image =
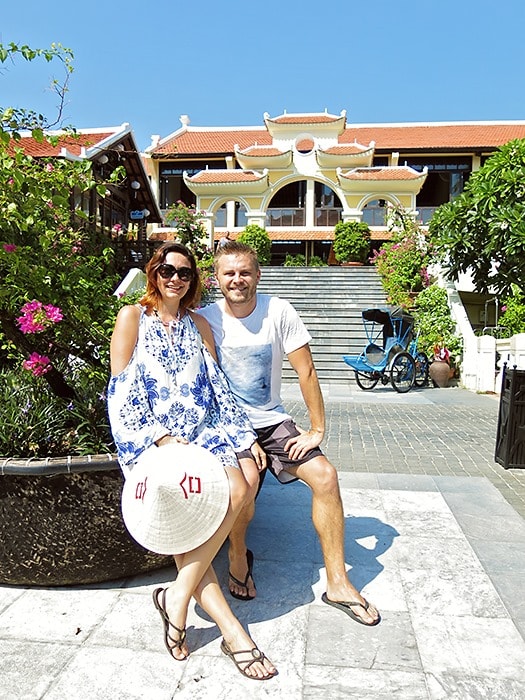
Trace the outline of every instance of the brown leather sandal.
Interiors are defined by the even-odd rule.
[[[266,658],[265,654],[256,647],[248,650],[242,650],[235,652],[232,651],[224,639],[221,641],[221,651],[230,658],[231,658],[239,672],[248,679],[263,681],[268,680],[277,675],[277,669],[273,672],[267,671],[267,675],[262,677],[254,676],[247,673],[248,670],[254,663],[259,662],[263,663]],[[252,659],[238,660],[235,657],[242,654],[251,654]]]
[[[170,620],[166,610],[166,589],[162,588],[158,588],[153,591],[152,595],[154,604],[162,619],[164,627],[164,639],[165,645],[170,655],[177,661],[185,661],[188,655],[181,659],[177,657],[173,653],[175,649],[181,650],[186,638],[186,629],[184,626],[182,629],[174,625]],[[175,638],[170,635],[170,626],[178,633],[178,638]],[[158,600],[161,594],[161,601]]]

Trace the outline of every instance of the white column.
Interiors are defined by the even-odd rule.
[[[229,200],[226,204],[226,226],[229,231],[232,231],[235,226],[235,200]]]
[[[305,199],[305,225],[308,227],[314,227],[315,223],[315,181],[311,180],[307,180],[306,194]]]

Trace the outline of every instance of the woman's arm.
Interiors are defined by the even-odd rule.
[[[117,376],[127,367],[130,361],[138,339],[138,332],[141,309],[135,305],[129,305],[122,308],[118,313],[110,344],[110,350],[111,372],[113,376]],[[188,442],[182,438],[173,437],[166,433],[155,441],[156,446],[160,446],[169,442]]]
[[[119,374],[126,368],[129,363],[138,339],[138,329],[141,310],[136,306],[132,305],[128,305],[119,310],[111,339],[110,348],[111,374],[115,376]]]

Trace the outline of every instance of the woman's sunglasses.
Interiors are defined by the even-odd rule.
[[[180,281],[186,282],[191,280],[193,276],[192,268],[188,267],[183,267],[177,268],[171,264],[163,263],[158,267],[157,271],[162,279],[171,279],[176,273]]]

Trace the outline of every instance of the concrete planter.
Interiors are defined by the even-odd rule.
[[[120,499],[123,478],[114,455],[98,455],[87,457],[75,457],[26,460],[0,457],[0,584],[52,586],[93,583],[126,577],[170,565],[173,560],[144,550],[131,539],[122,521]]]

